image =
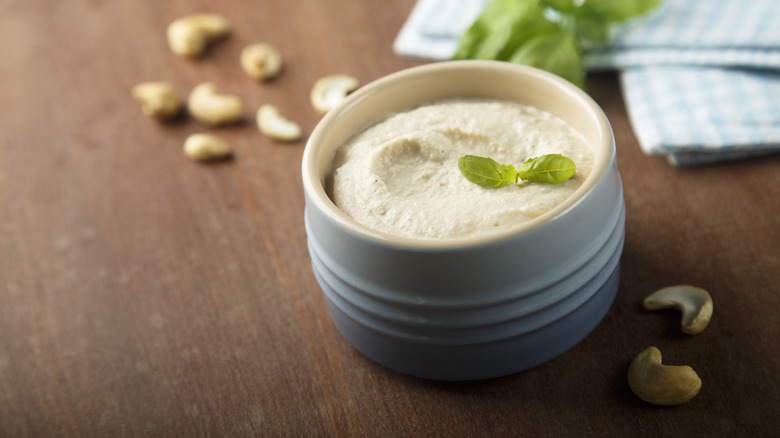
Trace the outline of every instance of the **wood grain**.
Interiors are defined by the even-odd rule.
[[[283,144],[266,139],[253,127],[250,110],[268,101],[311,133],[319,118],[307,100],[311,83],[329,73],[350,73],[364,83],[424,61],[394,55],[391,44],[415,1],[224,0],[111,2],[96,0],[5,0],[0,5],[0,428],[2,437],[181,436],[767,436],[780,429],[780,231],[780,161],[775,157],[688,169],[672,169],[663,158],[643,156],[632,133],[614,73],[591,76],[587,88],[604,109],[614,127],[627,207],[627,233],[618,298],[603,323],[577,347],[547,364],[521,374],[483,382],[449,383],[408,378],[376,365],[353,350],[332,327],[306,251],[300,166],[303,143]],[[206,79],[243,98],[248,109],[246,124],[209,130],[186,118],[162,125],[144,117],[128,92],[134,84],[148,80],[170,80],[183,94]],[[660,348],[667,362],[694,366],[705,385],[692,402],[675,408],[655,408],[633,397],[625,381],[625,369],[633,356],[652,344]],[[649,313],[640,309],[641,298],[659,287],[687,282],[709,290],[715,301],[715,317],[705,333],[692,337],[680,334],[674,312]],[[168,51],[163,34],[168,23],[182,14],[219,11],[233,23],[234,33],[197,62],[178,58]],[[258,40],[277,44],[286,61],[282,77],[263,85],[250,81],[238,66],[240,49]],[[235,159],[209,166],[191,163],[180,150],[186,134],[212,130],[235,146]]]

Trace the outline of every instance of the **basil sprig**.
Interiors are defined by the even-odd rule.
[[[584,88],[585,70],[582,53],[583,43],[588,42],[602,45],[608,42],[610,25],[648,12],[656,7],[662,0],[492,0],[475,21],[461,37],[453,59],[485,59],[506,61],[534,66],[554,73]]]
[[[560,154],[547,154],[524,161],[518,170],[511,164],[501,164],[491,158],[471,155],[466,155],[459,158],[458,165],[460,172],[468,181],[487,188],[496,188],[511,184],[517,184],[519,180],[552,184],[557,184],[572,178],[576,172],[576,164],[570,159]]]

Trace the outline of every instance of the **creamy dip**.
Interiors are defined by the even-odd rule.
[[[481,235],[513,228],[554,208],[576,191],[593,168],[593,154],[583,137],[561,119],[533,107],[497,100],[458,99],[433,102],[408,111],[394,114],[355,134],[339,147],[335,157],[330,182],[330,194],[336,206],[360,223],[373,229],[394,235],[428,239],[448,239]],[[572,159],[578,168],[575,176],[560,184],[527,183],[496,188],[484,188],[466,180],[460,172],[457,163],[459,157],[468,154],[489,157],[501,163],[519,165],[526,159],[550,153],[560,153]]]

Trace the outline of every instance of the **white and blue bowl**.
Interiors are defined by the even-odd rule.
[[[305,223],[313,269],[325,297],[334,325],[351,345],[374,361],[405,374],[440,380],[477,380],[513,374],[549,361],[575,346],[599,324],[611,306],[618,288],[620,259],[624,240],[625,210],[612,130],[604,113],[586,93],[565,80],[538,69],[496,61],[448,61],[399,71],[362,87],[324,116],[312,133],[303,154],[302,173],[305,201]],[[337,147],[352,134],[388,114],[409,109],[428,101],[460,97],[477,97],[507,100],[533,106],[558,116],[580,132],[594,151],[594,170],[571,197],[551,211],[508,231],[483,237],[446,240],[427,240],[389,235],[361,225],[337,208],[326,193],[326,179]]]

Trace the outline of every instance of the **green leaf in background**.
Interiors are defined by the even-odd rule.
[[[516,183],[517,179],[517,171],[513,165],[509,165],[501,164],[490,158],[471,155],[466,155],[459,158],[458,163],[459,169],[464,177],[469,181],[483,187],[496,188]]]
[[[574,30],[581,40],[588,40],[602,45],[607,43],[609,38],[609,22],[606,16],[591,8],[578,8],[572,15],[572,22]]]
[[[655,8],[660,4],[662,0],[585,0],[588,7],[604,15],[607,20],[611,22],[618,22],[647,13]]]
[[[555,31],[536,35],[530,39],[515,52],[509,60],[510,62],[534,66],[558,75],[581,87],[585,86],[585,71],[577,41],[574,35],[568,31],[561,29]]]
[[[542,16],[542,8],[538,1],[494,0],[487,4],[482,13],[461,37],[459,46],[452,59],[478,59],[507,60],[509,55],[523,40],[526,34],[533,33],[532,29]]]
[[[518,172],[520,179],[533,182],[539,182],[551,184],[557,184],[565,181],[571,178],[576,172],[576,164],[570,159],[560,154],[548,154],[526,160],[521,166]]]
[[[573,0],[542,0],[542,4],[563,13],[568,13],[577,8],[576,2]]]
[[[494,58],[500,60],[513,62],[511,59],[521,47],[529,43],[529,41],[540,35],[550,34],[558,31],[559,27],[555,24],[541,17],[536,17],[513,27],[511,37],[507,40],[507,44],[500,53],[500,58]]]
[[[661,0],[493,0],[486,5],[482,13],[461,37],[453,59],[490,59],[529,65],[555,73],[584,88],[585,70],[582,51],[583,40],[601,44],[608,43],[610,24],[648,12],[657,6]]]

